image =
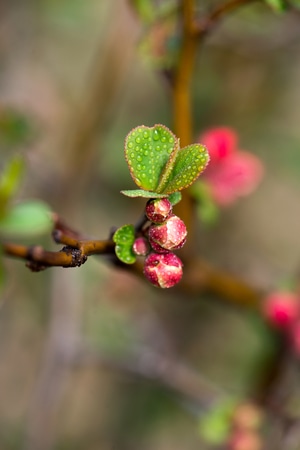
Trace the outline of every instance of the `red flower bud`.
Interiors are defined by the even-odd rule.
[[[149,249],[150,250],[148,241],[143,237],[139,237],[135,239],[132,249],[136,256],[145,256],[149,253]]]
[[[175,215],[173,215],[162,224],[154,224],[150,226],[149,231],[149,236],[150,244],[155,247],[155,243],[164,249],[169,250],[173,250],[181,248],[185,244],[187,234],[187,230],[185,225],[183,221]]]
[[[228,450],[261,450],[262,448],[262,441],[258,434],[258,433],[252,431],[246,430],[240,430],[233,433],[233,434],[229,440],[228,446]]]
[[[153,199],[148,201],[146,205],[146,209],[145,212],[147,217],[151,222],[156,223],[161,223],[168,219],[172,213],[172,205],[168,198],[156,198],[158,199]]]
[[[298,297],[296,294],[289,292],[273,292],[265,299],[263,307],[263,313],[267,320],[274,326],[280,329],[286,329],[290,327],[300,315],[300,302]]]
[[[147,279],[155,286],[163,288],[169,288],[173,286],[178,283],[181,279],[182,275],[182,268],[183,266],[181,261],[174,253],[160,254],[155,253],[151,253],[145,260],[144,270],[144,274]]]

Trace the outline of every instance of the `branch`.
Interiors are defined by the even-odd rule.
[[[79,233],[70,228],[56,215],[54,215],[54,229],[52,235],[55,242],[65,246],[59,251],[48,251],[40,246],[28,246],[7,242],[2,244],[2,249],[6,255],[27,260],[27,267],[33,271],[39,271],[44,270],[49,267],[60,266],[65,268],[70,267],[78,267],[85,263],[89,256],[99,254],[114,254],[115,243],[111,240],[93,240],[83,239]]]
[[[72,363],[74,367],[82,367],[91,366],[116,370],[129,375],[144,378],[160,384],[171,390],[177,394],[205,409],[211,407],[213,403],[220,399],[220,397],[225,395],[221,389],[214,385],[182,362],[168,356],[161,354],[149,347],[145,346],[138,346],[133,350],[131,354],[123,358],[115,358],[111,355],[107,355],[104,353],[83,347],[74,356]]]
[[[233,11],[243,6],[245,6],[260,0],[228,0],[228,1],[216,6],[204,20],[194,23],[192,31],[198,38],[202,38],[210,32],[224,16]]]

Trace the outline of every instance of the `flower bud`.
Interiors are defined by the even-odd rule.
[[[172,213],[172,205],[168,198],[155,198],[157,199],[152,199],[147,202],[145,212],[147,217],[151,222],[156,223],[161,223],[168,219]]]
[[[271,324],[277,328],[282,329],[286,329],[290,327],[300,315],[300,303],[299,299],[296,294],[290,292],[286,292],[276,292],[272,293],[265,299],[263,307],[263,313],[265,317]]]
[[[148,240],[143,237],[139,237],[135,239],[132,249],[136,256],[145,256],[149,253],[149,249],[150,251]]]
[[[173,286],[178,283],[181,279],[182,275],[182,268],[183,266],[181,261],[174,253],[160,254],[155,253],[151,253],[145,260],[144,270],[144,274],[147,279],[155,286],[163,288],[169,288]]]
[[[234,432],[230,439],[229,440],[228,446],[228,450],[262,450],[262,441],[258,433],[252,431],[246,430],[240,430],[235,432]]]
[[[183,221],[175,215],[173,215],[162,224],[154,224],[150,226],[149,231],[149,238],[151,246],[155,248],[155,243],[156,244],[164,249],[169,250],[175,250],[180,248],[185,244],[187,234],[187,230],[185,225]]]
[[[261,410],[258,406],[253,403],[246,402],[237,406],[233,412],[232,423],[235,428],[246,430],[253,430],[257,429],[261,426],[263,419],[263,415]]]

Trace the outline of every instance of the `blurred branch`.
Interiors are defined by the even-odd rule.
[[[171,358],[167,355],[161,354],[151,348],[144,346],[136,346],[133,350],[131,354],[118,358],[82,347],[74,357],[72,363],[75,367],[94,366],[104,367],[134,376],[142,377],[161,384],[187,399],[201,406],[201,408],[208,408],[214,401],[219,400],[221,395],[225,395],[222,391],[196,372],[177,359]]]
[[[213,28],[225,15],[242,6],[252,3],[258,0],[230,0],[220,5],[217,5],[204,19],[197,21],[195,17],[195,0],[182,0],[181,3],[183,28],[182,31],[182,44],[178,64],[176,69],[173,87],[174,125],[174,132],[180,139],[181,148],[191,144],[193,139],[193,130],[191,88],[191,84],[197,51],[203,40]],[[194,252],[194,248],[192,244],[194,237],[193,223],[194,213],[194,207],[192,199],[187,190],[183,194],[183,201],[178,204],[177,208],[178,214],[186,224],[190,237],[188,242],[183,250],[183,254],[190,255]]]

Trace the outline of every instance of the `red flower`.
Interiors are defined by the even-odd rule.
[[[238,149],[238,137],[234,130],[226,127],[212,128],[206,132],[200,137],[199,141],[206,146],[210,155],[210,163],[203,175],[202,179],[206,182],[210,189],[212,196],[216,203],[223,207],[232,204],[238,197],[248,195],[253,192],[261,180],[264,172],[262,162],[253,154]]]
[[[279,329],[287,330],[291,328],[296,321],[300,316],[300,300],[296,294],[292,292],[281,291],[277,291],[269,294],[264,300],[262,307],[262,311],[265,318],[274,326]],[[300,338],[299,341],[300,344]]]

